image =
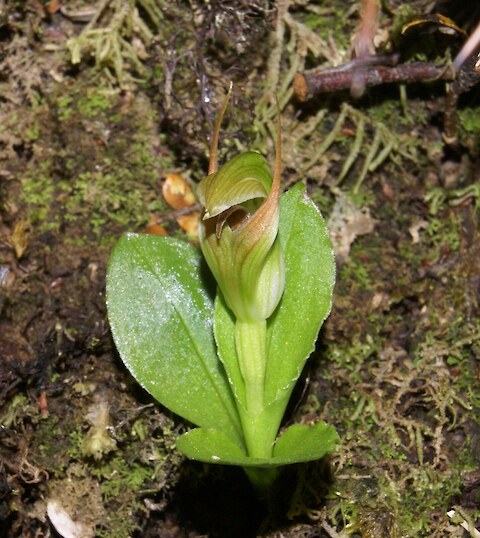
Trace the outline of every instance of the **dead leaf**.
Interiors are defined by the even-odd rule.
[[[168,232],[166,230],[162,225],[154,223],[155,224],[150,224],[144,231],[143,233],[148,234],[155,235],[168,236]]]
[[[179,210],[184,209],[195,204],[196,200],[194,195],[188,183],[180,174],[172,173],[166,175],[165,180],[162,186],[162,193],[165,200],[169,206],[175,210]]]
[[[459,34],[465,36],[466,32],[462,29],[451,19],[439,13],[433,13],[435,14],[424,15],[418,18],[413,19],[402,26],[401,33],[405,34],[416,28],[428,29],[429,31],[436,30],[444,34],[453,35],[457,35]]]
[[[159,220],[157,215],[151,215],[149,224],[148,225],[143,231],[143,233],[147,234],[156,235],[167,236],[169,235],[167,231],[162,225],[158,224],[158,220]]]
[[[11,245],[14,250],[17,260],[21,258],[25,252],[28,246],[28,238],[29,224],[27,221],[19,220],[15,225],[11,235],[7,239],[8,243]]]
[[[57,12],[60,8],[60,2],[57,0],[53,0],[49,2],[46,7],[47,12],[51,15]]]
[[[182,229],[186,232],[192,236],[198,237],[198,230],[201,213],[198,211],[194,211],[186,215],[182,215],[177,218],[177,222]]]
[[[370,212],[368,208],[359,208],[345,196],[337,193],[337,197],[328,225],[331,239],[334,247],[336,258],[340,263],[346,261],[348,258],[351,245],[358,236],[367,234],[372,232],[378,221],[370,216]]]
[[[423,220],[418,220],[414,222],[411,225],[408,230],[412,238],[412,243],[415,244],[419,243],[420,239],[420,237],[419,232],[424,229],[428,228],[429,224],[427,221]]]

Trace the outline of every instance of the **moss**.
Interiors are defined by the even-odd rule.
[[[25,132],[27,138],[30,142],[34,142],[38,140],[40,136],[40,125],[38,121],[35,121],[33,125],[27,128]]]
[[[42,421],[36,431],[35,438],[35,451],[32,457],[35,464],[48,472],[53,474],[62,472],[68,464],[71,447],[71,436],[76,425],[69,420],[61,424],[55,416],[52,416]]]
[[[146,509],[139,499],[147,493],[158,493],[164,480],[167,469],[165,465],[170,457],[158,445],[158,449],[153,452],[147,448],[151,440],[141,439],[132,432],[129,445],[122,445],[120,450],[115,455],[93,465],[89,465],[89,471],[97,480],[100,486],[101,493],[104,504],[109,507],[104,523],[97,535],[103,537],[117,537],[121,538],[131,536],[132,532],[138,529],[137,515]],[[142,461],[142,453],[148,449],[149,461]]]
[[[63,122],[70,119],[74,115],[75,111],[75,100],[74,95],[67,94],[61,95],[57,98],[56,103],[57,112],[59,120]]]
[[[49,482],[49,500],[53,499],[70,515],[74,521],[78,521],[85,525],[90,529],[103,526],[107,518],[108,513],[101,498],[100,489],[97,482],[93,479],[83,467],[77,464],[73,464],[66,471],[66,478],[57,480],[53,480]]]
[[[123,456],[116,456],[107,463],[107,464],[93,470],[93,475],[101,479],[101,484],[102,494],[106,501],[110,502],[114,499],[118,502],[119,497],[123,496],[126,488],[131,492],[138,491],[145,482],[152,477],[152,469],[145,466],[138,462],[134,462],[130,464],[126,463]]]
[[[462,129],[465,134],[472,135],[478,139],[480,135],[480,130],[479,107],[465,107],[458,110],[458,116],[460,128]]]
[[[4,429],[8,429],[15,428],[24,421],[26,417],[36,415],[36,409],[30,404],[25,396],[21,394],[17,394],[9,403],[5,409],[2,409],[3,413],[0,417],[0,423]]]
[[[54,201],[55,191],[55,186],[49,173],[52,165],[52,160],[48,159],[39,163],[35,170],[28,173],[22,180],[22,186],[21,199],[27,206],[31,224],[40,226],[43,230],[50,229],[55,227],[55,223],[51,223],[48,218]]]
[[[331,9],[327,6],[323,9],[319,9],[296,14],[297,19],[310,30],[314,31],[317,35],[326,41],[334,34],[337,48],[347,50],[350,44],[349,39],[355,25],[355,18],[346,16],[352,8],[353,3],[349,1],[347,2],[339,2]]]
[[[66,480],[53,480],[49,485],[51,496],[58,497],[66,507],[69,502],[75,504],[79,519],[82,520],[82,501],[85,497],[84,485],[95,495],[99,517],[89,517],[84,521],[93,522],[96,528],[96,536],[108,538],[127,538],[139,528],[138,522],[141,512],[146,509],[140,499],[147,494],[159,494],[164,484],[166,474],[170,471],[170,483],[167,489],[174,486],[175,469],[182,458],[172,455],[177,434],[169,429],[171,423],[152,409],[146,416],[133,422],[131,429],[121,434],[117,431],[115,435],[120,444],[114,452],[103,450],[100,458],[85,452],[85,441],[91,437],[91,430],[85,432],[85,423],[80,424],[68,434],[68,446],[62,448],[58,441],[55,428],[62,429],[65,439],[65,430],[52,420],[53,428],[47,427],[48,421],[42,427],[42,434],[37,437],[41,445],[37,447],[35,462],[45,464],[44,468],[54,477],[67,475]],[[68,482],[75,491],[70,500],[61,497],[62,486]],[[81,397],[80,401],[86,399],[90,400],[92,396],[89,390],[84,393],[77,392]],[[92,417],[88,420],[105,420],[102,416]],[[164,435],[154,434],[160,426]],[[89,407],[90,411],[97,408],[97,404]],[[74,427],[75,421],[70,421],[69,426]],[[50,452],[57,451],[55,456]],[[107,509],[102,511],[104,505]],[[69,490],[64,488],[64,493]]]
[[[450,453],[447,441],[443,437],[435,439],[440,427],[443,435],[448,435],[448,429],[459,426],[458,422],[447,418],[442,410],[449,406],[451,397],[458,389],[444,383],[446,370],[438,376],[435,364],[425,364],[411,365],[413,375],[392,357],[379,363],[376,357],[378,351],[372,344],[355,346],[350,350],[345,349],[332,357],[339,362],[330,374],[333,378],[346,380],[346,374],[352,387],[349,397],[329,406],[325,417],[328,422],[335,422],[342,433],[342,446],[337,457],[339,468],[333,490],[335,493],[327,503],[328,518],[339,528],[344,528],[354,535],[358,531],[362,536],[429,536],[434,519],[438,528],[445,528],[449,525],[446,513],[461,490],[464,472],[475,468],[470,449]],[[433,415],[412,415],[402,410],[398,396],[399,387],[409,378],[423,388],[416,392],[427,406],[432,406]],[[379,533],[378,528],[383,525],[386,513],[390,530],[387,534]],[[371,379],[365,370],[365,361],[370,363]],[[379,372],[388,372],[393,366],[399,372],[391,371],[386,375],[379,376]],[[436,395],[434,403],[427,394],[430,390]],[[398,402],[399,408],[396,412],[390,402]],[[474,373],[467,374],[471,384]],[[430,424],[437,421],[437,430]],[[407,384],[413,392],[414,385]]]
[[[368,273],[369,269],[365,264],[355,260],[345,264],[340,268],[339,278],[347,282],[355,282],[356,288],[360,291],[364,291],[372,289],[372,281]]]
[[[156,4],[151,0],[140,0],[124,3],[119,0],[112,0],[100,3],[95,15],[80,35],[69,40],[68,47],[71,53],[71,60],[73,64],[78,64],[85,57],[93,58],[98,70],[108,69],[110,75],[115,77],[122,86],[134,79],[136,75],[145,78],[147,71],[141,60],[147,56],[146,49],[154,35],[148,24],[153,25],[157,33],[161,28],[163,18],[162,13]],[[145,12],[148,19],[148,23],[143,15]],[[143,9],[142,14],[138,8]]]
[[[446,513],[464,496],[465,478],[478,464],[479,437],[471,425],[480,417],[480,398],[478,394],[478,343],[480,326],[473,313],[478,306],[470,304],[472,296],[465,286],[479,272],[474,267],[478,248],[467,242],[462,231],[474,214],[472,205],[462,211],[440,204],[438,216],[408,214],[408,219],[401,216],[402,201],[400,192],[394,204],[379,206],[374,214],[380,221],[373,234],[357,238],[347,261],[340,267],[333,314],[327,327],[319,372],[310,387],[321,408],[310,405],[302,408],[310,420],[316,415],[336,426],[341,436],[341,445],[333,459],[337,471],[324,508],[318,508],[319,501],[312,498],[309,488],[320,487],[307,479],[299,510],[313,521],[327,521],[339,532],[370,538],[376,536],[428,537],[435,527],[436,536],[461,536],[464,530],[453,525]],[[415,243],[408,231],[415,218],[424,220],[428,226],[421,229]],[[471,507],[464,517],[478,522],[479,511]]]
[[[458,251],[460,247],[461,237],[460,238],[461,214],[454,212],[450,212],[439,217],[430,217],[428,221],[428,227],[426,228],[425,235],[429,238],[431,254],[436,261],[440,254],[440,249],[448,248],[454,252]]]
[[[54,114],[58,122],[57,128],[58,146],[45,146],[43,140],[45,133],[33,142],[37,162],[25,176],[22,182],[21,199],[28,209],[30,222],[40,231],[59,229],[66,226],[70,231],[86,225],[97,239],[107,240],[104,230],[118,228],[135,230],[149,222],[152,215],[164,211],[165,206],[158,192],[159,178],[158,171],[171,166],[167,155],[153,145],[161,143],[155,139],[155,114],[140,97],[125,113],[118,113],[122,98],[120,94],[101,87],[74,87],[67,89],[58,87],[59,98],[51,101],[49,110],[45,107],[38,113],[41,129],[47,129],[43,120],[46,113]],[[66,234],[70,241],[78,240],[75,232]],[[91,128],[91,121],[94,117],[96,121]]]
[[[110,111],[117,100],[117,95],[114,91],[100,87],[91,87],[93,88],[88,88],[86,92],[81,94],[76,104],[79,114],[86,118],[95,118],[101,113]],[[110,116],[111,120],[117,118]]]

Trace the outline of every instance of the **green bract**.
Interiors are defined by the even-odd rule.
[[[113,336],[122,360],[142,386],[164,405],[198,427],[180,437],[176,447],[188,457],[201,461],[242,466],[259,490],[271,484],[277,466],[319,459],[333,450],[338,439],[335,429],[322,422],[312,425],[293,425],[278,435],[284,413],[294,386],[312,350],[322,323],[330,312],[335,273],[333,253],[323,218],[300,184],[280,196],[280,133],[277,138],[275,167],[273,177],[264,158],[253,151],[239,155],[217,171],[216,148],[221,120],[226,107],[227,96],[212,141],[209,175],[199,184],[198,195],[205,208],[204,218],[200,227],[200,241],[204,257],[191,245],[173,238],[127,234],[117,244],[111,258],[107,278],[108,313]],[[217,293],[206,264],[218,283]]]

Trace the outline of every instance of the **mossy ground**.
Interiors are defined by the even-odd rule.
[[[282,20],[268,3],[177,3],[172,8],[153,1],[64,2],[68,16],[53,10],[47,2],[10,3],[0,24],[3,100],[0,115],[0,281],[0,434],[0,535],[8,537],[48,534],[50,524],[45,512],[48,501],[55,499],[100,537],[156,536],[375,537],[469,537],[480,518],[480,391],[479,387],[480,355],[480,237],[478,173],[478,97],[474,90],[460,102],[458,146],[452,150],[442,142],[443,85],[410,87],[402,104],[397,87],[373,90],[357,103],[345,95],[318,98],[303,106],[291,100],[289,79],[297,68],[348,59],[348,47],[357,22],[358,1],[338,1],[334,8],[306,4],[273,6],[287,14]],[[105,314],[104,281],[109,250],[123,231],[141,231],[152,219],[168,214],[159,191],[163,174],[180,171],[195,182],[205,174],[209,133],[221,94],[233,78],[236,104],[224,136],[223,153],[228,156],[252,146],[269,152],[275,107],[271,97],[277,91],[281,105],[284,134],[284,184],[302,180],[341,240],[334,309],[322,333],[288,419],[305,422],[323,419],[337,427],[342,443],[328,461],[285,469],[268,510],[257,504],[241,471],[184,462],[174,448],[176,436],[187,426],[150,400],[128,375],[113,350]],[[106,28],[121,5],[128,9],[111,40],[120,42],[123,62],[96,47],[95,32],[75,41],[87,24],[77,19],[93,5],[105,9],[90,30]],[[82,63],[71,65],[66,44],[81,51]],[[382,13],[383,29],[398,25],[391,11]],[[130,26],[128,16],[146,26]]]

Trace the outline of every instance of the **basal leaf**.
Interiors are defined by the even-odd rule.
[[[311,426],[302,424],[298,424],[291,426],[279,437],[275,443],[273,453],[274,459],[279,458],[284,458],[293,459],[297,462],[313,461],[321,458],[334,450],[339,438],[337,433],[334,427],[328,425],[324,422],[319,422]]]
[[[196,428],[180,436],[177,440],[177,449],[190,459],[211,463],[226,464],[230,464],[230,462],[246,461],[248,458],[243,450],[221,431],[214,429]]]
[[[280,304],[268,322],[269,326],[268,333],[270,339],[266,378],[266,402],[271,403],[282,397],[285,401],[285,405],[307,359],[313,350],[318,333],[331,308],[333,288],[335,280],[335,265],[333,251],[324,220],[315,205],[304,193],[303,186],[299,184],[280,197],[280,214],[279,237],[285,260],[285,289]]]
[[[199,426],[218,428],[241,444],[241,429],[233,397],[221,364],[217,357],[212,328],[213,305],[205,277],[205,270],[200,253],[189,244],[167,237],[127,234],[117,244],[111,258],[107,278],[107,301],[110,326],[120,356],[137,381],[161,403],[177,414]]]
[[[211,463],[230,465],[238,465],[244,467],[261,467],[266,468],[316,460],[333,451],[338,440],[338,435],[333,427],[321,422],[312,426],[302,425],[294,425],[287,429],[276,441],[272,458],[252,458],[247,456],[242,449],[221,431],[214,429],[197,428],[182,435],[177,441],[177,449],[190,459]]]

